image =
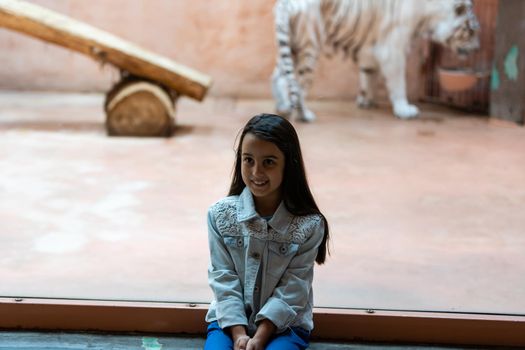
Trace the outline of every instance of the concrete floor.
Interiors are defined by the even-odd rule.
[[[206,208],[227,193],[233,161],[235,136],[247,119],[258,112],[273,110],[271,101],[240,101],[208,98],[202,105],[182,98],[177,111],[178,130],[173,138],[110,138],[105,135],[101,95],[56,94],[0,92],[0,277],[0,296],[207,302],[212,298],[206,280],[207,257]],[[525,128],[432,106],[424,106],[421,118],[407,122],[393,118],[388,109],[357,110],[353,103],[319,102],[311,104],[320,116],[314,124],[297,124],[312,190],[329,221],[332,235],[332,257],[316,270],[315,305],[330,307],[525,314]]]

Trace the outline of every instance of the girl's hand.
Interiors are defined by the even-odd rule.
[[[265,346],[265,342],[259,339],[254,337],[255,338],[250,339],[247,344],[246,350],[264,350]]]
[[[258,325],[256,333],[253,338],[249,340],[247,345],[246,350],[264,350],[264,349],[271,337],[276,331],[276,327],[269,319],[264,319]]]
[[[247,345],[251,339],[250,338],[248,335],[242,335],[238,337],[237,337],[234,342],[234,350],[248,350]]]
[[[230,327],[229,327],[228,331],[230,332],[232,339],[234,347],[234,350],[244,350],[246,349],[246,345],[250,337],[246,334],[246,330],[244,326],[240,325],[235,325]]]

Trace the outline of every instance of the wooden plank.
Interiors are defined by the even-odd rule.
[[[154,80],[182,94],[198,100],[202,100],[211,84],[211,78],[208,76],[165,57],[146,50],[116,36],[66,16],[33,4],[18,0],[0,0],[0,27],[5,27],[62,46],[89,56],[98,61],[110,63],[133,74]]]
[[[490,116],[500,118],[525,125],[525,37],[523,33],[523,28],[525,28],[525,1],[521,0],[506,0],[499,2],[499,8],[495,36],[496,40],[495,51],[494,64],[492,72],[491,91],[491,99]]]

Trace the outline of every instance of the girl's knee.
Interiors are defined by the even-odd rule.
[[[231,337],[225,333],[219,326],[217,322],[212,322],[207,329],[207,336],[204,348],[204,350],[229,350],[233,349],[233,343]]]
[[[307,334],[303,334],[299,335],[300,332],[295,332],[294,330],[290,330],[273,338],[267,346],[265,350],[302,350],[307,349],[309,345],[308,336]]]

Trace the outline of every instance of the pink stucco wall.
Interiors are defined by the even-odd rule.
[[[272,8],[275,1],[263,0],[95,0],[86,1],[73,0],[31,0],[30,2],[41,5],[110,32],[150,50],[168,57],[212,76],[215,81],[209,95],[219,96],[268,98],[271,94],[269,80],[275,60],[275,49]],[[109,66],[103,67],[89,58],[71,51],[4,29],[0,28],[0,89],[79,91],[106,91],[118,77],[116,70]],[[354,63],[337,58],[329,60],[323,57],[320,62],[316,82],[310,96],[318,98],[349,98],[355,96],[357,89],[357,73]]]

